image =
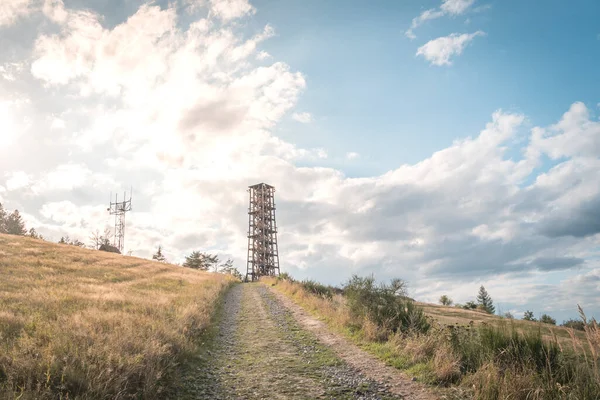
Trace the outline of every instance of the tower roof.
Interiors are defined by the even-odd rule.
[[[274,188],[274,187],[265,183],[260,183],[258,184],[257,184],[249,186],[249,188],[256,188],[263,187]]]

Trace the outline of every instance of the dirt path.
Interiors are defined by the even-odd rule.
[[[391,392],[387,385],[378,383],[344,361],[312,333],[300,327],[289,310],[268,288],[261,284],[237,284],[226,294],[218,325],[207,338],[198,355],[184,369],[181,379],[181,391],[171,398],[181,399],[399,399],[404,398]]]
[[[327,345],[339,357],[356,370],[373,380],[388,387],[390,392],[400,396],[405,399],[416,400],[430,400],[438,398],[430,389],[412,379],[396,369],[387,365],[373,356],[339,335],[331,332],[323,322],[310,315],[301,307],[284,295],[274,290],[271,290],[282,304],[291,311],[294,318],[305,329],[313,333],[319,341]]]

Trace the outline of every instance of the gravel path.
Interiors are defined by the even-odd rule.
[[[339,335],[330,331],[325,323],[307,313],[304,309],[280,292],[273,291],[278,300],[291,312],[294,318],[302,328],[312,332],[320,342],[326,345],[339,357],[356,370],[360,371],[373,380],[385,385],[389,391],[407,400],[434,400],[441,397],[446,399],[449,393],[442,397],[433,393],[431,389],[420,383],[415,381],[397,369],[387,365],[375,357]]]
[[[182,390],[175,398],[182,399],[384,399],[400,399],[404,397],[390,392],[387,386],[370,379],[341,359],[312,333],[300,327],[287,307],[264,285],[250,283],[234,285],[225,296],[218,328],[208,337],[195,361],[182,376]]]

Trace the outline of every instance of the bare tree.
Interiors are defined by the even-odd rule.
[[[111,240],[113,235],[112,231],[107,227],[102,234],[98,229],[90,234],[91,247],[97,250],[103,245],[110,245]]]

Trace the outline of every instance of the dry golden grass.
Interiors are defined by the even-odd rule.
[[[0,235],[0,398],[12,399],[79,398],[109,399],[136,398],[161,398],[169,390],[171,378],[181,358],[194,349],[194,340],[210,321],[216,300],[231,280],[228,276],[197,271],[147,260],[56,244],[28,238]]]
[[[496,315],[486,313],[482,311],[468,310],[451,306],[433,305],[434,304],[416,302],[422,307],[425,313],[441,325],[456,325],[467,326],[472,320],[475,326],[483,322],[495,325],[505,323],[507,320]],[[515,319],[510,321],[520,333],[528,333],[540,330],[542,335],[546,340],[557,340],[561,346],[569,346],[572,341],[571,336],[567,328],[531,321],[519,320]],[[580,340],[586,341],[585,333],[580,331],[574,331],[573,334]]]

